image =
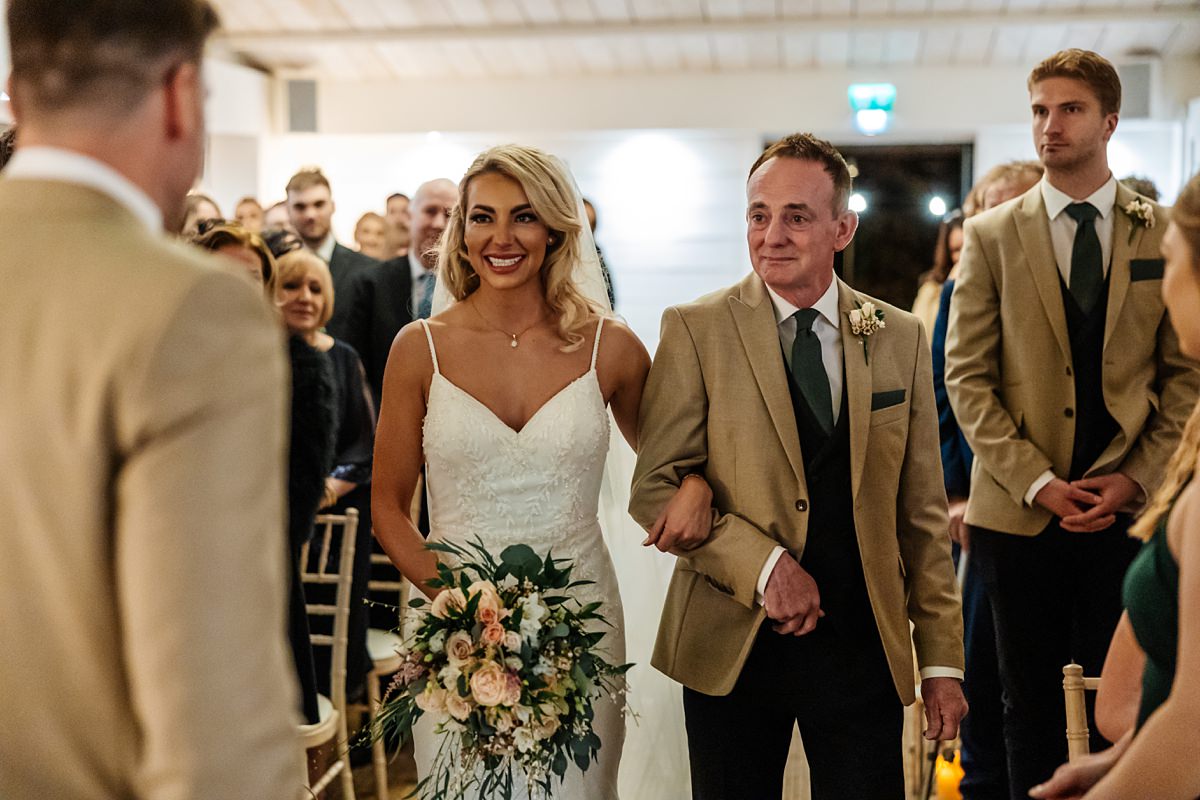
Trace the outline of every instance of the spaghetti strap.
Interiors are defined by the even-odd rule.
[[[419,321],[425,332],[433,364],[434,374],[440,374],[439,366],[431,331],[427,322],[424,318]]]
[[[605,317],[601,316],[598,322],[591,361],[590,370],[594,370],[596,366],[601,333]]]

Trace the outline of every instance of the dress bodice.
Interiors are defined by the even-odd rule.
[[[552,548],[557,556],[576,557],[595,545],[598,499],[609,442],[609,418],[596,376],[596,354],[602,328],[598,327],[589,370],[555,393],[518,432],[500,420],[486,405],[441,375],[430,329],[423,321],[434,365],[423,432],[432,538],[462,541],[479,535],[495,553],[514,542],[527,544],[543,555]]]
[[[1162,515],[1152,537],[1145,543],[1127,571],[1124,581],[1123,598],[1134,633],[1146,656],[1143,678],[1142,695],[1137,722],[1139,729],[1153,712],[1166,700],[1172,689],[1176,668],[1179,614],[1179,567],[1168,546],[1167,529],[1168,513]]]

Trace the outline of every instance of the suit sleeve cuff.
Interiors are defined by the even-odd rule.
[[[931,666],[920,669],[920,676],[922,680],[933,678],[939,678],[943,677],[956,679],[960,681],[964,680],[964,671],[960,669],[948,667]]]
[[[756,602],[761,606],[765,606],[765,592],[770,576],[780,557],[787,551],[782,546],[776,546],[767,559],[760,573],[756,586],[755,596]]]
[[[1025,504],[1030,507],[1033,507],[1037,494],[1056,477],[1052,470],[1046,470],[1031,484],[1024,497]]]

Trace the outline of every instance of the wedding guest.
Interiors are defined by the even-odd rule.
[[[1102,682],[1132,666],[1141,667],[1139,701],[1133,724],[1112,748],[1059,768],[1051,780],[1030,792],[1036,798],[1076,798],[1085,792],[1087,800],[1151,797],[1162,800],[1192,800],[1200,795],[1200,766],[1195,757],[1200,741],[1200,625],[1195,624],[1200,607],[1200,583],[1194,578],[1200,571],[1200,486],[1195,479],[1200,453],[1200,406],[1193,410],[1179,445],[1145,513],[1131,529],[1131,534],[1145,542],[1124,579],[1124,598],[1126,610],[1114,635]],[[1161,293],[1184,354],[1200,358],[1200,175],[1192,177],[1178,198],[1162,240],[1163,269]]]
[[[370,571],[371,531],[370,487],[376,416],[361,362],[353,348],[322,330],[333,314],[336,295],[329,269],[319,257],[307,249],[290,252],[279,259],[276,300],[288,330],[331,359],[335,379],[336,431],[333,466],[326,478],[320,510],[339,515],[351,507],[359,511],[359,518],[351,594],[349,644],[347,656],[347,696],[353,698],[363,695],[365,678],[371,663],[366,649],[367,609],[364,603]],[[328,693],[328,652],[317,653],[317,678],[322,692]]]
[[[260,203],[253,197],[248,196],[239,200],[235,208],[235,219],[244,229],[252,233],[259,234],[264,228],[264,211]]]
[[[271,298],[274,294],[275,264],[274,257],[262,237],[245,229],[238,224],[220,223],[210,227],[195,238],[193,242],[202,248],[223,256],[242,267],[249,278],[264,291],[266,297]]]
[[[411,201],[408,195],[397,192],[388,196],[385,204],[387,221],[394,227],[408,227],[411,223],[410,207]]]
[[[14,151],[16,139],[16,126],[11,126],[0,132],[0,169],[1,171],[11,158]]]
[[[286,201],[280,201],[270,206],[264,211],[263,222],[264,230],[277,229],[283,229],[295,232],[287,206]]]
[[[1158,189],[1153,180],[1147,177],[1135,175],[1130,175],[1121,179],[1121,183],[1135,192],[1150,200],[1158,201],[1159,197]]]
[[[196,192],[188,193],[186,213],[181,230],[181,235],[186,239],[194,238],[198,234],[200,223],[208,221],[219,221],[223,218],[220,210],[216,203],[209,196]]]
[[[417,252],[392,259],[356,275],[350,289],[350,305],[343,328],[344,339],[361,355],[376,407],[381,408],[384,371],[394,338],[403,326],[416,319],[429,317],[434,287],[438,243],[457,198],[457,186],[449,179],[436,179],[422,184],[414,194],[411,229]]]
[[[963,215],[961,211],[955,210],[940,221],[932,268],[919,278],[919,288],[912,307],[912,312],[921,322],[927,334],[931,335],[943,286],[947,280],[953,267],[957,265],[962,247],[962,227]]]
[[[939,468],[929,349],[917,318],[859,293],[834,276],[835,254],[850,245],[859,219],[848,207],[852,181],[846,162],[832,145],[809,134],[793,134],[767,148],[750,169],[747,184],[747,241],[754,272],[736,285],[664,312],[661,340],[641,401],[639,453],[629,511],[647,530],[685,475],[704,476],[714,492],[710,539],[680,554],[663,613],[653,664],[682,684],[694,798],[780,798],[792,731],[798,725],[809,762],[813,799],[901,797],[905,793],[901,757],[902,705],[914,703],[913,666],[919,667],[929,740],[953,739],[966,708],[960,689],[963,668],[961,612],[946,532],[946,504]],[[663,551],[674,548],[670,536],[652,536]]]
[[[610,307],[616,309],[614,282],[611,273],[600,247],[597,243],[596,248],[600,261],[602,273],[608,296]],[[594,205],[586,196],[582,201],[593,238],[597,227],[597,213]]]
[[[0,486],[0,511],[6,523],[0,571],[0,754],[0,796],[7,798],[248,798],[293,800],[299,791],[304,761],[296,740],[295,685],[284,639],[286,577],[283,510],[286,374],[278,328],[260,298],[209,256],[166,236],[183,228],[187,190],[198,178],[206,140],[202,52],[218,16],[206,0],[11,0],[6,4],[13,105],[21,132],[19,146],[0,183],[0,314],[14,339],[0,354],[0,460],[7,472]]]
[[[358,252],[380,261],[389,259],[394,248],[389,248],[389,232],[387,223],[384,217],[374,212],[366,212],[360,217],[355,226],[354,237],[357,246]]]
[[[1131,513],[1160,482],[1164,466],[1196,398],[1200,378],[1195,362],[1183,355],[1165,313],[1156,281],[1162,277],[1157,257],[1164,226],[1149,223],[1162,210],[1117,183],[1108,166],[1107,145],[1118,123],[1122,87],[1113,65],[1092,51],[1064,50],[1039,63],[1029,77],[1034,143],[1047,172],[1035,190],[968,221],[960,272],[950,305],[946,355],[946,384],[951,405],[975,458],[967,511],[972,561],[982,576],[995,621],[1011,794],[1015,800],[1049,777],[1066,755],[1060,668],[1072,660],[1097,674],[1121,612],[1120,581],[1137,550],[1127,536]]]
[[[981,212],[1022,194],[1041,180],[1045,169],[1038,161],[1010,161],[992,167],[973,185],[963,206],[964,215],[969,218]]]
[[[298,234],[308,249],[320,257],[328,266],[335,294],[341,298],[340,311],[328,320],[331,335],[341,338],[345,336],[343,322],[352,300],[350,289],[351,278],[358,272],[378,264],[377,260],[343,246],[337,242],[332,232],[332,218],[335,208],[329,181],[318,167],[301,169],[289,181],[286,187],[287,207],[292,227]]]

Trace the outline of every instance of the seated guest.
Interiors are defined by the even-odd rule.
[[[357,509],[359,516],[350,604],[349,646],[347,656],[347,696],[351,698],[361,695],[370,663],[366,648],[368,612],[364,603],[370,572],[371,542],[370,485],[375,425],[375,413],[362,364],[353,348],[321,330],[333,314],[335,295],[329,269],[321,259],[308,250],[296,250],[281,257],[278,262],[276,301],[288,330],[331,359],[334,373],[336,431],[333,466],[325,478],[320,509],[326,513],[341,514],[350,508]],[[318,687],[326,694],[329,690],[327,652],[317,653]]]
[[[266,298],[274,298],[275,259],[262,238],[256,233],[247,230],[239,224],[221,222],[209,226],[193,240],[196,245],[224,256],[242,266],[249,278],[262,289]]]
[[[187,197],[186,213],[180,235],[187,239],[193,238],[198,234],[200,224],[205,221],[215,220],[220,221],[223,216],[217,204],[209,196],[192,191]]]
[[[253,197],[248,196],[239,200],[235,208],[235,219],[243,228],[252,233],[261,233],[264,227],[264,210],[260,203]]]
[[[1089,800],[1151,798],[1158,800],[1192,800],[1200,795],[1200,762],[1194,757],[1200,747],[1200,584],[1200,486],[1195,478],[1200,452],[1200,405],[1187,421],[1180,445],[1171,458],[1166,475],[1142,517],[1130,528],[1130,534],[1145,541],[1124,579],[1123,596],[1126,609],[1116,630],[1104,670],[1121,669],[1128,662],[1143,663],[1139,709],[1133,727],[1111,748],[1059,768],[1050,780],[1029,792],[1035,798],[1071,798],[1083,796]],[[1182,353],[1200,359],[1200,174],[1190,179],[1175,205],[1161,245],[1164,258],[1161,292]]]
[[[357,246],[358,252],[381,261],[390,258],[389,236],[388,225],[383,216],[373,212],[367,212],[360,217],[355,226],[354,237]]]

